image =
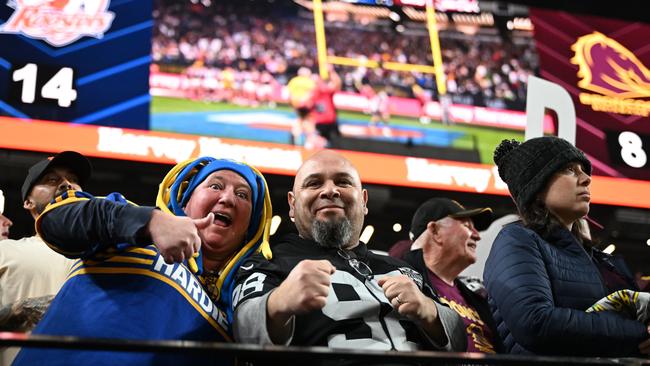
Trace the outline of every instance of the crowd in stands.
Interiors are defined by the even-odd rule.
[[[560,137],[544,136],[523,141],[503,140],[494,151],[494,161],[521,219],[501,227],[491,246],[482,278],[463,278],[462,271],[476,262],[481,232],[494,223],[491,207],[469,208],[447,197],[435,197],[422,203],[411,218],[410,239],[385,255],[373,252],[361,239],[372,198],[354,164],[340,152],[324,149],[303,160],[285,193],[293,232],[271,239],[273,211],[270,188],[263,174],[249,163],[206,156],[183,161],[172,167],[159,183],[155,206],[138,206],[117,192],[99,198],[82,189],[92,177],[92,161],[78,152],[65,151],[33,163],[20,190],[24,209],[33,217],[36,236],[0,240],[0,331],[15,331],[40,336],[132,341],[187,341],[274,346],[302,347],[293,363],[303,364],[306,356],[312,365],[370,364],[357,357],[364,351],[386,351],[385,355],[415,355],[414,351],[469,352],[467,362],[516,363],[514,358],[485,358],[478,353],[545,357],[537,361],[554,362],[549,356],[567,356],[584,365],[580,357],[639,358],[639,364],[650,356],[650,293],[640,287],[623,259],[600,250],[587,225],[591,201],[592,163],[582,151]],[[192,80],[207,76],[199,70],[212,67],[220,78],[218,88],[240,82],[235,76],[244,74],[286,85],[294,67],[300,67],[291,89],[295,110],[308,109],[302,99],[315,87],[329,99],[338,86],[320,85],[310,75],[312,47],[285,36],[309,28],[299,20],[281,20],[283,27],[249,16],[241,25],[242,17],[213,15],[219,37],[208,41],[200,31],[205,8],[197,5],[186,20],[172,11],[158,15],[156,60],[162,65],[187,69]],[[53,348],[41,346],[0,350],[1,364],[28,365],[101,365],[270,364],[276,359],[252,363],[216,348],[210,352],[163,352],[150,346],[141,351]],[[447,82],[458,91],[468,83],[488,82],[492,67],[520,67],[508,51],[487,47],[460,47],[447,51],[448,65],[457,64]],[[386,52],[404,62],[420,62],[428,57],[410,52],[411,42],[386,44]],[[365,70],[364,83],[388,89],[409,79],[378,75],[375,70]],[[308,346],[355,352],[356,358],[319,360],[323,350],[304,356]],[[349,52],[367,52],[368,57],[384,57],[351,40]],[[510,89],[518,77],[501,81]],[[260,45],[277,43],[274,51]],[[482,49],[489,49],[489,59],[483,59]],[[160,26],[175,23],[176,30]],[[257,90],[251,83],[244,92]],[[245,24],[260,26],[249,31]],[[379,34],[368,32],[369,40]]]
[[[162,68],[179,71],[193,65],[207,69],[219,80],[223,79],[222,72],[234,72],[233,88],[242,88],[246,82],[257,83],[262,76],[272,76],[274,84],[285,85],[301,66],[316,70],[318,65],[313,21],[285,8],[252,7],[243,5],[213,4],[208,7],[198,4],[161,1],[155,2],[153,48],[153,61]],[[537,59],[531,42],[521,45],[496,37],[488,38],[472,37],[453,30],[439,32],[448,92],[454,103],[522,110],[524,106],[527,77],[537,70]],[[395,62],[428,65],[433,65],[428,36],[425,31],[417,35],[397,32],[391,28],[356,24],[326,23],[327,54],[352,58],[363,58],[379,62]],[[343,83],[343,90],[358,91],[360,84],[371,85],[376,91],[385,90],[391,95],[412,97],[414,84],[425,90],[431,98],[437,99],[434,75],[414,72],[401,72],[377,68],[336,66]]]
[[[184,161],[173,167],[160,183],[155,207],[137,206],[118,193],[96,198],[82,188],[92,175],[91,161],[77,152],[65,151],[35,163],[28,171],[21,190],[24,208],[34,217],[37,235],[17,240],[0,240],[0,329],[46,335],[137,340],[178,340],[265,345],[318,346],[338,350],[384,350],[396,354],[421,350],[528,355],[602,357],[648,357],[650,353],[650,293],[642,290],[622,258],[599,250],[587,224],[591,198],[591,160],[570,143],[552,135],[521,141],[503,140],[494,153],[494,162],[511,195],[520,220],[503,226],[491,246],[482,278],[464,278],[460,273],[476,261],[480,232],[493,222],[490,207],[468,208],[444,196],[425,201],[414,213],[405,250],[389,252],[399,258],[374,252],[360,240],[370,198],[353,163],[337,151],[324,149],[306,158],[296,172],[293,187],[286,192],[293,231],[271,241],[272,202],[265,177],[254,167],[242,162],[205,156]],[[114,364],[145,365],[204,363],[209,359],[203,354],[146,351],[131,352],[25,347],[15,356],[15,350],[1,350],[3,362],[24,365]],[[222,352],[208,357],[221,365],[237,364],[230,353]],[[343,358],[332,363],[313,361],[314,365],[348,365],[351,360]]]
[[[477,261],[480,232],[493,222],[490,207],[468,208],[446,197],[435,197],[423,203],[414,213],[409,230],[411,240],[397,257],[372,252],[360,239],[370,198],[353,163],[335,150],[322,150],[303,161],[286,196],[294,232],[271,238],[272,205],[264,176],[253,166],[232,160],[204,156],[176,164],[162,180],[156,197],[157,207],[136,206],[118,192],[99,198],[81,190],[93,172],[88,158],[69,150],[35,163],[28,172],[21,190],[25,209],[34,217],[37,236],[0,240],[0,329],[34,334],[120,340],[175,340],[265,345],[318,346],[338,350],[382,350],[391,356],[421,350],[523,355],[644,358],[650,355],[650,294],[639,287],[623,259],[597,249],[586,219],[590,206],[591,162],[582,152],[560,137],[546,136],[525,141],[503,140],[493,153],[500,175],[507,185],[521,220],[503,226],[491,246],[482,279],[461,277],[461,271]],[[0,350],[3,363],[18,365],[114,365],[172,365],[196,363],[238,364],[228,352],[205,353],[165,352],[150,348],[134,352],[24,347],[16,357],[15,350]],[[349,365],[352,360],[342,357],[336,360],[309,360],[313,365]]]

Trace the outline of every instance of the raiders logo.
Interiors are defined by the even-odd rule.
[[[415,282],[419,289],[422,289],[423,285],[423,279],[422,275],[418,272],[410,268],[406,267],[402,267],[398,268],[399,272],[407,276],[413,280]]]

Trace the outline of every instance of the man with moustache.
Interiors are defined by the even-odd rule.
[[[233,296],[235,308],[235,338],[247,343],[307,346],[327,346],[332,348],[410,351],[426,349],[464,351],[466,342],[461,321],[454,311],[440,303],[432,293],[423,294],[423,277],[402,261],[370,252],[359,239],[367,209],[368,193],[362,188],[358,172],[348,160],[335,152],[324,150],[311,157],[298,170],[292,191],[288,192],[289,214],[294,221],[299,234],[290,234],[273,246],[273,258],[268,261],[261,256],[254,256],[240,268]],[[334,364],[347,364],[344,359]]]
[[[3,240],[0,246],[0,330],[9,331],[29,331],[41,317],[51,301],[63,284],[74,262],[49,248],[38,234],[16,240]],[[46,159],[39,161],[30,168],[21,190],[23,206],[35,220],[50,202],[57,196],[68,190],[82,191],[82,186],[90,177],[92,169],[90,162],[81,154],[71,151],[64,151]],[[17,352],[17,348],[0,349],[0,364],[10,365]]]
[[[56,294],[65,280],[73,261],[66,258],[50,249],[38,235],[15,240],[5,240],[0,247],[0,305],[12,304],[17,301],[29,298]],[[82,186],[90,177],[92,168],[89,161],[81,154],[71,151],[64,151],[46,159],[39,161],[30,168],[21,190],[23,206],[35,220],[50,202],[57,196],[68,190],[82,191]]]

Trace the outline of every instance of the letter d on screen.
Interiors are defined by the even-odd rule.
[[[525,133],[525,140],[543,136],[544,120],[545,110],[550,109],[556,112],[558,119],[558,136],[575,145],[576,133],[576,117],[574,104],[569,94],[564,88],[557,84],[534,76],[529,76],[528,81],[526,112],[527,123]]]

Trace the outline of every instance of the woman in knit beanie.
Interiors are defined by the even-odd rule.
[[[568,142],[558,137],[539,137],[520,143],[514,140],[504,140],[495,150],[494,157],[500,176],[508,186],[522,220],[505,226],[495,240],[485,266],[484,279],[489,295],[489,300],[499,333],[509,353],[528,354],[623,357],[650,354],[650,345],[648,324],[625,318],[613,312],[585,313],[589,307],[610,293],[623,289],[638,290],[628,267],[621,260],[593,248],[579,221],[589,213],[591,173],[591,163],[583,153]]]
[[[528,227],[544,235],[557,225],[572,226],[571,230],[579,241],[583,241],[583,237],[579,230],[579,225],[570,225],[577,220],[585,216],[589,210],[589,185],[591,181],[591,163],[582,152],[565,140],[557,137],[542,137],[529,140],[522,144],[515,140],[503,140],[494,153],[494,160],[497,165],[500,177],[506,182],[518,209],[520,215]],[[569,212],[564,209],[562,215],[554,211],[552,215],[553,207],[547,207],[540,194],[547,186],[552,177],[558,172],[565,169],[570,169],[565,173],[571,173],[573,168],[581,170],[580,181],[576,184],[583,187],[576,187],[580,194],[577,198],[578,206]]]

